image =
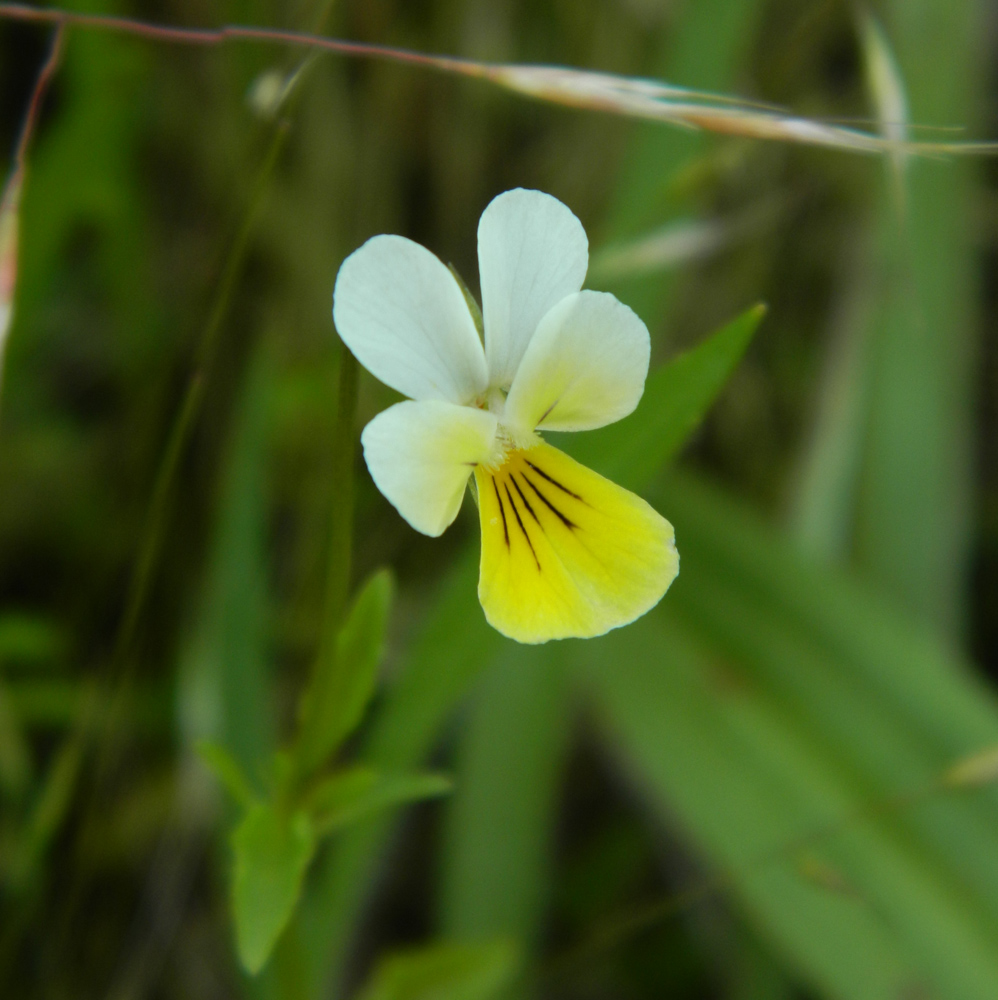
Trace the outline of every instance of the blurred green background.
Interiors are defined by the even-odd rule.
[[[276,123],[247,100],[262,73],[294,71],[303,55],[260,43],[198,49],[72,29],[32,147],[22,213],[18,295],[0,396],[0,994],[12,998],[412,998],[995,1000],[998,982],[998,766],[951,767],[998,742],[998,339],[995,335],[998,178],[990,161],[928,157],[903,167],[874,157],[700,134],[527,100],[485,84],[403,66],[326,56],[309,63]],[[682,367],[656,383],[663,423],[621,423],[621,434],[559,443],[646,497],[675,524],[683,571],[659,607],[640,622],[598,640],[519,648],[487,628],[475,596],[478,532],[471,502],[442,540],[416,535],[376,491],[355,455],[351,594],[380,566],[398,581],[372,704],[339,756],[393,774],[429,767],[454,779],[451,794],[349,824],[319,846],[291,921],[261,975],[243,972],[233,943],[231,832],[240,814],[194,751],[207,738],[258,780],[296,729],[296,707],[328,627],[329,553],[349,509],[337,471],[336,421],[342,357],[329,309],[341,259],[376,232],[404,233],[455,264],[476,293],[475,226],[488,200],[515,185],[548,190],[576,211],[591,238],[590,287],[614,291],[652,330],[654,371],[760,300],[770,309],[739,365],[742,339],[715,363],[717,387],[735,370],[676,464],[668,461],[683,437],[668,421]],[[789,0],[337,0],[332,4],[259,0],[88,2],[72,7],[200,27],[232,22],[279,26],[483,60],[555,63],[641,76],[778,103],[815,118],[877,122],[876,47],[852,3]],[[996,11],[968,0],[889,0],[874,7],[907,91],[912,124],[996,135]],[[0,129],[11,150],[49,39],[45,29],[0,21]],[[201,397],[168,489],[155,491],[193,377]],[[362,371],[354,434],[395,396]]]

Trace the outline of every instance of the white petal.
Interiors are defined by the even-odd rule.
[[[458,403],[468,403],[487,387],[487,372],[482,346],[463,294],[455,278],[433,253],[401,236],[380,235],[369,240],[346,259],[340,269],[334,291],[333,317],[340,336],[361,364],[383,382],[413,399],[443,399]]]
[[[361,439],[368,468],[377,487],[407,521],[417,530],[427,535],[438,536],[453,522],[460,508],[467,481],[475,466],[489,458],[492,452],[497,425],[496,417],[487,411],[440,401],[406,401],[390,407],[374,418],[364,429]]]
[[[650,338],[646,325],[633,311],[609,293],[582,291],[563,299],[545,315],[527,349],[506,400],[504,422],[525,429],[541,428],[556,431],[575,431],[591,429],[615,422],[633,411],[641,398],[649,366]]]
[[[567,207],[553,197],[538,191],[516,189],[497,196],[485,209],[478,227],[478,248],[486,348],[491,384],[506,387],[511,384],[523,354],[541,319],[556,302],[582,287],[588,264],[588,241],[581,223]]]

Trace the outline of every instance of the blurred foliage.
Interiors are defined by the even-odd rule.
[[[893,161],[691,133],[523,100],[480,84],[388,63],[310,59],[278,121],[257,112],[248,95],[298,69],[302,55],[261,43],[198,49],[72,29],[31,150],[22,207],[19,286],[0,401],[0,995],[22,998],[579,998],[783,998],[992,1000],[998,993],[998,806],[990,748],[998,744],[998,461],[994,168],[980,161]],[[354,433],[338,440],[352,385],[329,315],[333,279],[344,256],[375,232],[405,233],[453,264],[476,294],[475,224],[492,196],[518,184],[550,191],[580,215],[605,272],[592,280],[634,306],[653,331],[653,369],[640,411],[624,423],[557,444],[646,496],[676,525],[683,572],[659,608],[633,626],[595,641],[520,648],[488,629],[476,600],[476,521],[468,509],[441,540],[417,536],[375,490],[353,449],[360,426],[397,397],[362,372]],[[994,26],[967,0],[882,0],[876,43],[850,3],[783,0],[335,0],[92,1],[67,5],[193,26],[235,22],[309,28],[322,18],[330,35],[491,60],[545,62],[647,76],[786,105],[815,117],[995,134]],[[0,130],[10,150],[48,41],[42,29],[0,22]],[[149,519],[155,484],[192,384],[202,394],[159,521]],[[130,641],[121,640],[141,551],[155,552]],[[896,122],[882,72],[894,64],[911,121]],[[665,469],[718,397],[675,468]]]

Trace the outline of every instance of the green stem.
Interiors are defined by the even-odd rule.
[[[352,557],[352,526],[354,499],[353,475],[355,451],[355,427],[358,386],[358,365],[352,354],[344,346],[341,353],[336,427],[334,433],[332,456],[334,479],[333,504],[325,614],[325,635],[330,643],[342,623],[349,589]]]
[[[353,510],[354,503],[353,474],[356,442],[355,431],[358,378],[358,363],[346,348],[341,347],[336,423],[332,443],[333,490],[325,607],[320,645],[302,701],[301,723],[296,758],[298,780],[305,779],[321,765],[329,751],[328,738],[323,722],[325,714],[322,710],[328,699],[328,693],[335,679],[338,635],[345,615],[351,575]]]

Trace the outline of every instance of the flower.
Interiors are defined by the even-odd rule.
[[[374,236],[345,260],[335,282],[333,313],[338,332],[357,360],[378,378],[410,399],[387,408],[370,422],[361,435],[365,458],[375,485],[417,531],[438,537],[457,517],[468,481],[474,474],[482,536],[478,595],[489,623],[505,635],[527,644],[568,637],[592,637],[633,621],[658,603],[679,571],[672,526],[642,499],[610,482],[542,440],[539,431],[582,431],[615,422],[634,410],[643,392],[651,344],[645,323],[611,294],[581,289],[588,266],[588,241],[581,223],[563,203],[542,192],[518,189],[499,194],[485,209],[478,227],[483,336],[461,285],[448,268],[426,248],[397,235]]]

